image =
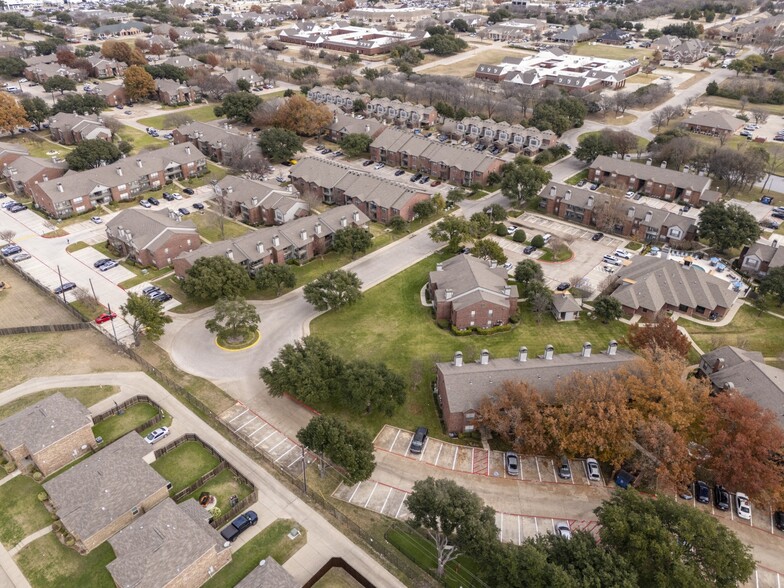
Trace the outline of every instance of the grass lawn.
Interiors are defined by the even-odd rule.
[[[585,169],[565,180],[565,183],[572,185],[576,185],[582,180],[587,180],[588,176],[588,171],[590,170]]]
[[[0,540],[5,547],[10,548],[16,545],[27,536],[51,524],[52,520],[50,513],[37,498],[38,493],[43,490],[42,486],[25,475],[19,475],[13,479],[0,486]]]
[[[640,152],[644,152],[647,151],[649,140],[639,136],[637,136],[637,147]],[[581,134],[578,138],[578,142],[581,141],[590,136],[598,136],[600,133],[600,131],[594,131]],[[587,177],[587,170],[582,170],[584,171],[579,173],[585,172],[585,177]],[[581,178],[578,178],[578,182]],[[578,176],[581,174],[577,174]]]
[[[314,588],[359,588],[361,585],[348,574],[345,570],[336,567],[331,569],[318,581],[314,584]]]
[[[160,269],[148,268],[139,268],[132,264],[123,261],[122,266],[137,274],[134,278],[130,278],[118,284],[121,288],[128,289],[134,286],[142,283],[146,281],[152,281],[157,280],[169,274],[173,271],[170,267],[165,267]]]
[[[201,237],[209,242],[213,242],[221,240],[220,221],[220,216],[216,213],[206,210],[196,214],[192,214],[188,217],[196,226],[198,232]],[[229,239],[236,238],[248,233],[251,229],[241,224],[224,217],[223,223],[224,229],[224,238]]]
[[[139,119],[137,123],[158,129],[172,129],[172,124],[168,118],[173,115],[179,116],[186,115],[194,121],[207,122],[214,120],[218,118],[214,113],[215,104],[207,104],[194,108],[180,109],[164,114],[147,118]]]
[[[740,101],[735,99],[728,98],[717,96],[710,96],[704,95],[699,98],[699,103],[734,110],[740,110]],[[764,104],[749,104],[746,111],[753,109],[758,109],[766,112],[772,115],[784,115],[784,105]]]
[[[159,474],[172,483],[171,493],[175,493],[185,488],[216,467],[221,462],[198,442],[188,442],[182,444],[154,461],[152,466]]]
[[[150,404],[145,402],[141,402],[127,408],[124,414],[111,416],[95,425],[93,428],[94,435],[103,437],[103,444],[107,445],[115,440],[132,431],[138,426],[144,423],[155,416],[158,412],[157,408]]]
[[[419,305],[420,290],[438,261],[450,257],[443,254],[435,254],[366,292],[362,300],[353,306],[319,316],[311,324],[311,333],[328,341],[339,356],[383,362],[406,378],[409,392],[405,403],[391,418],[381,414],[373,414],[357,419],[354,413],[342,415],[361,424],[374,434],[386,421],[409,430],[421,425],[428,426],[435,436],[441,431],[429,379],[433,361],[449,361],[457,350],[462,351],[467,362],[475,360],[483,348],[487,348],[493,357],[514,357],[521,345],[526,345],[532,353],[541,353],[547,344],[553,344],[557,353],[578,351],[584,342],[589,341],[596,347],[602,348],[612,339],[620,340],[625,334],[627,326],[618,322],[606,324],[590,319],[558,324],[549,314],[537,325],[529,312],[524,310],[521,323],[514,330],[489,336],[473,336],[457,337],[449,331],[438,328],[433,321],[430,308]],[[316,410],[333,413],[336,409],[327,405],[315,405]],[[345,324],[351,324],[352,328],[346,331]]]
[[[748,350],[761,352],[766,358],[777,359],[784,353],[784,321],[776,317],[766,313],[759,314],[757,310],[745,304],[738,312],[729,325],[721,327],[711,327],[699,324],[683,319],[679,320],[679,324],[685,328],[701,348],[706,352],[724,345],[731,345],[743,348]],[[773,308],[773,312],[781,313],[781,309]]]
[[[424,570],[433,570],[437,568],[436,549],[432,542],[413,531],[409,532],[395,529],[391,529],[386,535],[387,540],[395,547]],[[446,566],[444,582],[447,588],[459,588],[482,587],[486,585],[477,577],[480,567],[476,561],[464,555],[460,555]]]
[[[495,64],[500,63],[503,59],[508,57],[523,58],[532,55],[532,53],[524,50],[508,48],[509,49],[489,49],[467,57],[464,59],[445,65],[435,65],[421,71],[422,74],[437,75],[449,75],[468,78],[473,77],[478,65],[485,63],[490,64]]]
[[[157,149],[168,145],[168,141],[160,138],[156,138],[147,133],[126,125],[123,125],[117,133],[121,139],[133,144],[133,149],[130,154],[136,154],[144,150]]]
[[[230,470],[224,470],[183,499],[184,500],[191,498],[198,500],[199,496],[202,492],[207,492],[217,498],[217,505],[223,513],[227,513],[230,509],[230,496],[235,495],[241,500],[248,496],[251,492],[252,488],[238,481]]]
[[[114,588],[115,584],[105,566],[116,558],[109,543],[105,542],[85,556],[80,555],[73,549],[62,545],[54,534],[50,533],[34,541],[19,552],[15,559],[20,568],[33,588],[61,588],[67,586],[83,588]]]
[[[618,46],[592,42],[579,43],[572,47],[571,53],[583,56],[591,56],[601,58],[621,60],[625,60],[635,56],[643,63],[653,55],[654,51],[650,49],[640,48],[628,49],[623,46]]]
[[[118,390],[117,386],[104,385],[106,386],[89,386],[47,390],[27,395],[0,406],[0,420],[4,419],[11,415],[48,397],[57,392],[62,392],[65,397],[78,399],[85,407],[89,407],[98,402],[115,394]]]
[[[306,542],[306,531],[300,528],[301,535],[294,540],[290,540],[287,536],[291,529],[298,526],[294,521],[285,519],[278,519],[260,532],[238,550],[232,554],[232,561],[217,574],[202,586],[205,588],[224,588],[236,585],[258,565],[259,561],[268,557],[273,557],[278,563],[283,564]]]
[[[52,156],[47,153],[50,151],[58,151],[58,156],[63,157],[74,148],[69,147],[52,142],[48,140],[44,140],[38,141],[25,136],[2,142],[11,143],[25,147],[28,151],[30,156],[48,159]]]
[[[109,249],[108,245],[108,241],[102,241],[102,242],[92,245],[92,247],[108,258],[116,260],[120,258],[116,254]]]
[[[214,180],[219,181],[228,174],[228,170],[211,161],[207,161],[206,165],[209,173],[197,178],[190,178],[186,180],[179,180],[178,183],[183,186],[194,188],[200,187]]]

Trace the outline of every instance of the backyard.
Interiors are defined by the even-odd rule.
[[[260,560],[271,557],[281,564],[288,560],[300,547],[306,543],[306,533],[302,528],[300,535],[295,539],[290,539],[287,535],[294,527],[299,528],[295,521],[285,519],[278,519],[260,532],[238,550],[232,554],[232,561],[207,582],[202,588],[224,588],[236,585],[258,565]]]
[[[620,60],[626,60],[630,58],[635,57],[639,59],[641,63],[645,63],[654,53],[653,49],[638,48],[628,49],[625,47],[593,42],[577,43],[572,47],[571,52],[576,55],[589,56],[600,58]]]
[[[487,348],[493,357],[514,357],[521,345],[526,345],[533,355],[542,352],[547,344],[553,344],[557,353],[578,351],[586,340],[603,349],[611,339],[621,340],[626,332],[626,326],[619,322],[604,324],[599,321],[587,319],[559,324],[547,313],[538,325],[527,308],[522,311],[522,320],[512,331],[486,336],[478,335],[459,337],[437,326],[432,318],[431,309],[420,304],[420,292],[437,262],[449,256],[435,254],[366,292],[362,300],[353,306],[321,315],[310,324],[311,333],[329,342],[334,352],[341,356],[383,362],[406,378],[410,389],[406,402],[391,418],[381,414],[371,414],[358,419],[352,414],[343,415],[361,424],[373,435],[387,422],[410,430],[424,424],[436,435],[441,431],[430,382],[433,362],[450,360],[456,351],[462,351],[467,362],[477,359],[482,349]],[[314,409],[335,413],[334,407],[317,405]],[[346,331],[345,324],[351,324],[352,328]]]
[[[62,588],[66,587],[93,588],[114,588],[115,584],[105,566],[115,559],[115,555],[110,544],[106,541],[86,555],[82,556],[72,548],[67,547],[60,542],[52,532],[24,547],[15,558],[18,565],[33,588]]]
[[[219,458],[213,455],[200,443],[194,441],[184,443],[158,458],[152,463],[152,467],[163,477],[172,484],[171,493],[173,494],[185,488],[216,467],[220,462]]]
[[[37,498],[38,493],[43,491],[43,487],[27,475],[19,475],[0,486],[0,541],[6,548],[12,548],[29,535],[53,523],[51,515],[44,505]]]
[[[78,399],[85,407],[89,407],[100,401],[113,395],[118,392],[118,386],[105,386],[94,386],[78,387],[47,390],[27,395],[0,406],[0,420],[4,419],[13,414],[23,409],[33,405],[60,391],[65,397]]]
[[[133,144],[133,149],[130,154],[137,154],[143,151],[147,151],[169,145],[165,140],[153,137],[149,134],[127,125],[122,125],[117,132],[119,138]]]
[[[158,409],[154,406],[146,402],[140,402],[125,409],[124,413],[111,416],[93,426],[93,432],[96,438],[100,436],[103,438],[103,444],[106,445],[123,436],[154,417],[158,413]],[[154,426],[156,427],[163,426],[167,424],[164,420]]]
[[[183,500],[192,498],[198,501],[199,497],[202,492],[208,493],[216,497],[217,501],[217,506],[223,513],[227,513],[231,508],[230,500],[231,496],[237,496],[237,500],[242,500],[252,492],[252,488],[236,479],[234,475],[230,470],[226,469],[193,491],[190,495],[186,496]]]

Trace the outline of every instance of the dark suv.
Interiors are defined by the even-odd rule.
[[[777,529],[784,531],[784,511],[776,511],[774,514],[774,523]]]
[[[720,510],[725,511],[729,510],[730,506],[730,497],[728,491],[721,485],[716,484],[714,487],[714,501],[716,508]]]
[[[708,504],[710,501],[710,493],[709,489],[708,484],[703,481],[695,481],[695,494],[697,502]]]
[[[425,427],[418,427],[414,435],[410,445],[409,451],[414,454],[420,454],[422,451],[428,435],[428,429]]]
[[[221,535],[226,541],[231,542],[235,541],[240,534],[250,527],[254,525],[258,522],[258,515],[253,511],[248,511],[235,519],[226,527],[221,531]]]

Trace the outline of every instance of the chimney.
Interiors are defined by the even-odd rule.
[[[726,382],[723,387],[724,390],[733,390],[735,387],[733,382]]]
[[[586,358],[590,358],[592,346],[590,342],[585,342],[582,348],[581,357]]]
[[[272,246],[276,248],[278,247],[280,243],[279,237],[280,236],[276,235],[272,237]]]
[[[299,235],[300,235],[300,239],[304,241],[307,240],[308,236],[307,232],[305,229],[301,229]]]
[[[550,189],[549,194],[551,198],[554,198],[557,194],[557,190],[556,186],[551,186]]]
[[[463,363],[463,356],[462,352],[458,351],[454,353],[454,359],[453,363],[455,367],[462,367]]]
[[[443,271],[443,263],[440,262],[436,264],[436,271]]]
[[[445,292],[445,298],[446,300],[450,300],[453,296],[453,290],[451,289],[446,289]]]
[[[523,346],[519,348],[518,355],[518,361],[521,362],[526,362],[528,353],[527,347]]]
[[[233,186],[230,185],[226,187],[226,192],[228,193],[232,193],[233,191]]]
[[[552,360],[554,355],[554,347],[550,344],[548,344],[545,348],[545,352],[544,359],[547,360]]]
[[[653,165],[652,164],[652,159],[650,158],[649,157],[646,161],[646,165],[649,166]]]
[[[627,218],[632,219],[634,218],[635,214],[635,207],[629,207],[628,211],[627,212]]]
[[[47,182],[49,178],[48,179],[48,174],[47,176],[46,174],[42,176],[42,180],[43,182]]]
[[[57,183],[57,189],[59,192],[63,192],[64,190],[62,184],[63,183]]]
[[[364,129],[366,134],[370,134],[371,130],[370,125],[366,123]]]
[[[358,224],[360,220],[360,216],[358,211],[354,211],[352,215],[353,222],[356,224]]]
[[[342,216],[340,220],[340,226],[344,228],[347,227],[347,220],[345,216]]]
[[[264,252],[264,245],[260,240],[258,243],[257,241],[256,248],[257,252],[261,254],[262,253]]]
[[[322,226],[320,222],[317,222],[314,228],[314,231],[316,235],[320,235],[322,230]]]
[[[773,248],[778,248],[779,244],[779,241],[777,240],[773,240],[772,243]]]
[[[191,150],[190,146],[186,146],[185,149],[186,154],[189,155],[191,154]]]
[[[490,260],[489,265],[489,266],[491,269],[495,269],[497,266],[497,261],[493,259],[494,260]]]
[[[255,207],[258,205],[258,197],[254,196],[251,199],[251,204],[254,208]]]
[[[666,161],[662,161],[660,165],[660,166],[662,169],[666,169],[667,165],[667,163]]]
[[[336,112],[333,117],[333,124],[334,124],[338,123],[338,119],[337,114]]]
[[[511,286],[507,285],[504,285],[503,290],[503,295],[506,296],[510,296],[511,294]]]
[[[480,356],[480,364],[483,365],[487,365],[489,364],[490,354],[488,350],[487,349],[483,349]]]
[[[652,218],[652,213],[651,211],[647,211],[644,218],[644,223],[646,223],[646,224],[650,222]]]
[[[571,198],[571,190],[566,190],[564,197],[565,200],[570,200]]]
[[[724,358],[717,358],[713,366],[713,372],[716,372],[720,370],[725,367],[725,362]]]
[[[117,166],[116,171],[118,176],[122,176],[123,175],[122,168],[118,167]]]
[[[607,354],[610,356],[615,356],[617,351],[617,347],[618,347],[617,341],[613,340],[611,340],[608,347]]]
[[[143,166],[143,163],[141,159],[137,159],[136,162],[137,166],[140,168],[144,167]]]
[[[232,249],[227,249],[225,254],[228,259],[232,261],[234,260],[234,256],[233,251]]]

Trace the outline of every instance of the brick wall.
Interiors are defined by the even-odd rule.
[[[47,476],[97,447],[91,424],[86,424],[85,426],[33,455],[32,460],[43,475]],[[86,445],[86,449],[81,448]]]
[[[231,561],[231,550],[222,548],[218,551],[217,546],[211,546],[208,551],[179,574],[176,578],[161,587],[164,588],[190,588],[200,586],[205,583],[216,573]]]
[[[485,328],[493,326],[499,321],[504,325],[508,322],[510,314],[510,306],[514,306],[516,311],[516,299],[513,305],[511,300],[509,306],[482,301],[456,311],[454,309],[451,314],[451,322],[456,328],[463,329],[469,328],[473,326],[480,328]],[[472,320],[474,324],[471,325]]]
[[[154,250],[150,250],[146,249],[141,252],[145,257],[145,261],[144,265],[152,265],[159,269],[171,265],[173,259],[181,253],[191,251],[196,249],[200,246],[201,242],[198,234],[194,232],[193,234],[175,234],[168,238],[163,245]]]

